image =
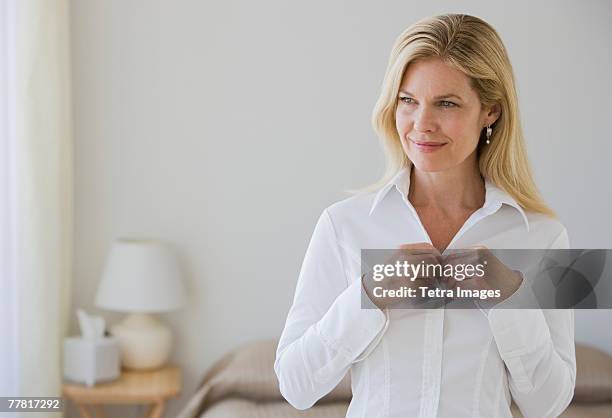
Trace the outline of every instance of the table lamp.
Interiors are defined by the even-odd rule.
[[[172,335],[170,329],[151,314],[176,310],[184,304],[185,293],[178,261],[168,245],[156,240],[122,238],[114,241],[107,259],[95,300],[96,306],[107,310],[128,313],[123,321],[111,327],[110,331],[119,344],[122,365],[127,369],[146,370],[155,369],[164,365],[172,349]]]

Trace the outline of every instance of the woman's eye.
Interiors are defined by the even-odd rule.
[[[411,97],[407,97],[403,96],[405,97],[400,97],[399,100],[405,103],[410,104],[414,103],[414,101]]]
[[[440,104],[443,107],[455,107],[456,105],[455,103],[448,101],[441,101]]]

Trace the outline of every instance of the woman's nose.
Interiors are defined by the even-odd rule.
[[[414,115],[414,129],[419,132],[430,132],[435,130],[436,126],[436,122],[434,116],[432,112],[429,108],[425,107],[421,107]]]

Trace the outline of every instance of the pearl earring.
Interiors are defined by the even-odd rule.
[[[490,138],[492,134],[492,129],[489,124],[487,127],[486,134],[486,143],[489,144],[490,144]]]

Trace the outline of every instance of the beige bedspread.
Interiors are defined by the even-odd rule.
[[[231,417],[290,417],[335,418],[345,416],[348,403],[352,397],[349,376],[345,377],[334,390],[316,403],[317,407],[312,408],[308,411],[299,411],[295,409],[284,400],[280,392],[277,379],[273,369],[277,340],[252,342],[228,353],[213,365],[204,377],[197,391],[177,418],[192,418],[200,416],[201,412],[206,411],[206,418],[213,417],[220,417],[229,418],[229,415],[222,415],[215,409],[214,404],[223,399],[232,398],[231,406],[240,410],[241,414]],[[260,412],[249,406],[253,402],[269,405],[259,405]]]

